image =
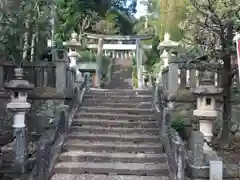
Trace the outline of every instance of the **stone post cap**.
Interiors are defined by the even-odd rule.
[[[157,48],[159,49],[164,48],[170,48],[177,47],[179,44],[180,43],[170,40],[170,36],[169,33],[165,33],[164,38],[165,39],[161,42],[159,44]]]
[[[16,68],[14,69],[15,77],[16,79],[8,81],[10,82],[5,83],[4,88],[10,90],[26,91],[30,90],[34,88],[34,85],[29,83],[28,81],[23,79],[23,69],[21,68]]]
[[[81,46],[80,40],[79,42],[77,38],[78,38],[78,36],[76,32],[73,32],[71,35],[71,40],[68,41],[63,43],[63,45],[72,48],[70,47],[75,48]]]

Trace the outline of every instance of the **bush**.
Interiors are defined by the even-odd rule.
[[[184,121],[185,120],[183,116],[184,115],[178,114],[174,117],[173,118],[170,125],[171,125],[171,128],[175,129],[178,133],[181,138],[184,139],[185,133],[185,127],[186,129]]]

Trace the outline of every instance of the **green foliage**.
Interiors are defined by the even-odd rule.
[[[138,86],[137,71],[137,66],[136,62],[137,64],[136,59],[134,56],[132,59],[132,81],[133,87],[137,88]]]
[[[136,24],[134,28],[135,32],[139,33],[140,34],[148,34],[155,35],[160,39],[162,40],[164,35],[166,32],[170,33],[172,39],[178,41],[182,39],[184,32],[182,27],[182,23],[184,22],[187,17],[187,11],[188,13],[187,4],[188,0],[152,0],[148,2],[147,6],[148,10],[148,15],[145,17],[141,17],[139,21]]]
[[[145,51],[146,57],[147,55],[147,60],[144,65],[145,65],[146,70],[155,76],[156,72],[158,72],[160,69],[161,68],[157,65],[159,65],[160,59],[159,50],[157,48],[159,41],[158,37],[157,36],[153,36],[153,38],[151,40],[152,45],[152,49],[149,51]]]
[[[131,32],[132,30],[131,20],[130,19],[132,12],[134,12],[134,0],[130,6],[126,7],[127,0],[113,1],[105,0],[107,1],[91,0],[86,1],[84,0],[57,0],[56,5],[57,3],[57,10],[58,24],[57,28],[58,38],[64,40],[68,40],[71,33],[74,31],[81,35],[85,32],[91,32],[105,34],[113,34]]]
[[[137,74],[137,70],[136,66],[131,67],[133,68],[132,75],[132,79],[133,87],[137,88],[138,86],[138,81]]]
[[[115,34],[119,33],[120,29],[119,28],[119,24],[117,22],[117,14],[112,11],[107,11],[104,17],[104,19],[99,18],[99,20],[94,26],[93,24],[93,29],[91,29],[97,33],[106,34],[112,35],[110,34]]]
[[[181,138],[182,137],[184,136],[185,126],[183,117],[179,115],[180,116],[175,116],[172,121],[171,124],[171,128],[175,129],[179,134]]]
[[[112,66],[112,59],[110,59],[110,58],[106,56],[102,56],[100,60],[101,60],[99,64],[101,79],[101,85],[103,88],[105,84],[106,85],[109,83],[111,74]]]
[[[19,1],[13,3],[11,0],[0,6],[0,56],[4,56],[6,59],[11,60],[17,63],[17,64],[21,64],[24,51],[25,52],[30,55],[31,46],[30,42],[34,42],[33,37],[35,37],[35,44],[34,48],[38,50],[38,44],[41,44],[41,40],[45,39],[45,41],[48,36],[50,31],[50,5],[49,1],[45,0],[27,0],[19,2]]]
[[[101,58],[100,65],[100,69],[102,74],[104,74],[104,76],[107,76],[110,63],[111,59],[110,58],[106,56],[102,56]]]
[[[57,14],[58,24],[57,29],[58,37],[62,39],[63,40],[68,40],[70,35],[73,31],[75,31],[81,34],[83,30],[87,30],[90,26],[91,22],[95,20],[96,17],[95,4],[93,0],[83,1],[85,0],[57,0],[56,2],[57,10]]]
[[[81,56],[79,60],[79,63],[84,62],[96,62],[96,58],[94,54],[90,51],[86,51],[88,50],[84,51],[80,51],[78,52]]]

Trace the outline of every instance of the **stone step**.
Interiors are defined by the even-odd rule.
[[[150,90],[146,89],[148,90],[143,89],[145,90],[141,90],[125,89],[91,89],[86,93],[93,95],[104,95],[102,94],[107,95],[113,96],[126,95],[147,95],[151,96],[152,94],[152,90]]]
[[[90,152],[92,151],[85,152],[77,150],[78,151],[71,151],[63,153],[59,156],[59,160],[63,162],[85,162],[83,161],[92,162],[116,162],[135,163],[165,163],[167,162],[166,155],[164,154],[159,154],[139,153],[119,153],[113,152],[115,153],[103,152]]]
[[[151,109],[152,107],[152,103],[146,102],[148,103],[141,103],[143,102],[138,103],[128,102],[130,103],[123,102],[117,103],[107,102],[97,103],[89,101],[84,101],[84,102],[83,106],[86,107],[109,107],[118,108],[116,107],[121,108],[141,108],[139,109],[143,108],[143,109],[147,108]]]
[[[86,173],[93,174],[105,174],[130,175],[147,175],[152,176],[156,175],[167,176],[168,174],[168,167],[166,163],[162,164],[160,163],[156,164],[152,163],[118,163],[120,162],[115,163],[111,162],[105,163],[99,163],[79,162],[60,162],[55,165],[54,170],[55,173],[59,173],[78,174]]]
[[[167,176],[143,176],[125,175],[111,175],[93,174],[80,174],[76,173],[78,174],[56,174],[50,179],[53,180],[169,180],[169,177]]]
[[[66,151],[79,150],[86,151],[103,152],[101,151],[110,152],[125,152],[130,153],[134,152],[151,153],[161,153],[163,149],[163,147],[161,143],[141,142],[136,143],[138,142],[132,143],[134,142],[109,141],[102,142],[96,141],[90,141],[72,140],[67,140],[64,146]]]
[[[124,114],[125,117],[126,113],[128,115],[152,115],[154,113],[153,109],[148,109],[132,108],[122,108],[116,107],[118,108],[114,107],[116,108],[110,107],[111,108],[107,107],[83,107],[82,106],[80,114],[81,112],[94,113],[92,114],[97,113],[106,113],[111,114],[109,113],[118,114]]]
[[[100,100],[104,99],[109,100],[125,100],[132,101],[130,100],[139,101],[152,101],[152,96],[146,95],[141,95],[135,96],[137,95],[131,96],[127,95],[121,96],[103,95],[105,94],[94,95],[87,93],[89,94],[84,95],[84,99],[87,100],[87,99]]]
[[[111,127],[93,126],[85,126],[77,127],[79,126],[74,126],[69,130],[72,132],[84,132],[101,133],[107,133],[124,134],[131,134],[135,133],[148,134],[156,135],[160,133],[159,132],[158,128],[131,128],[115,127]]]
[[[100,113],[94,112],[96,113],[90,112],[78,112],[75,117],[78,118],[90,118],[103,119],[114,120],[118,119],[127,120],[137,120],[148,121],[153,120],[153,112],[152,114],[144,115],[139,115],[120,113],[108,113],[104,112]]]
[[[84,118],[86,119],[75,119],[72,123],[73,126],[83,126],[87,125],[94,126],[113,127],[120,127],[137,128],[156,128],[157,126],[156,121],[151,121],[153,120],[148,121],[130,120],[115,120],[97,119],[88,119]]]
[[[94,88],[90,88],[88,92],[152,92],[152,89],[116,89],[118,88],[114,89],[104,89]]]
[[[154,142],[159,143],[160,141],[160,140],[159,136],[153,135],[145,135],[139,134],[135,135],[130,135],[108,134],[97,134],[89,133],[73,132],[68,135],[68,139],[86,140],[103,141],[101,142],[108,141],[115,141],[132,142]]]
[[[152,103],[152,100],[139,99],[139,98],[134,99],[130,99],[118,98],[119,99],[108,97],[107,99],[106,97],[100,98],[102,97],[98,98],[97,97],[95,98],[90,98],[84,99],[84,103],[87,103],[85,102],[95,104],[110,103],[128,103],[132,104],[132,103],[136,104],[141,103]]]

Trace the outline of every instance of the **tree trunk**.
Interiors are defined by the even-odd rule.
[[[26,61],[27,59],[27,57],[29,45],[28,41],[29,37],[29,25],[28,18],[25,23],[26,31],[24,34],[24,35],[23,39],[24,38],[23,42],[24,44],[23,49],[22,62]]]
[[[36,39],[37,33],[33,33],[31,41],[31,51],[30,62],[33,62],[35,59],[35,51]]]
[[[232,83],[231,64],[231,51],[232,47],[233,31],[233,27],[232,22],[229,22],[227,25],[227,30],[226,39],[223,40],[224,35],[222,38],[222,49],[224,65],[224,73],[222,77],[223,83],[223,115],[222,134],[222,138],[223,140],[227,140],[231,126],[231,87]]]
[[[232,80],[230,76],[229,78],[229,72],[231,72],[227,70],[227,66],[226,68],[224,64],[224,72],[225,70],[223,77],[223,112],[222,119],[223,117],[222,132],[222,139],[227,140],[228,138],[231,122],[231,88],[231,84]],[[230,69],[231,71],[231,68]]]

